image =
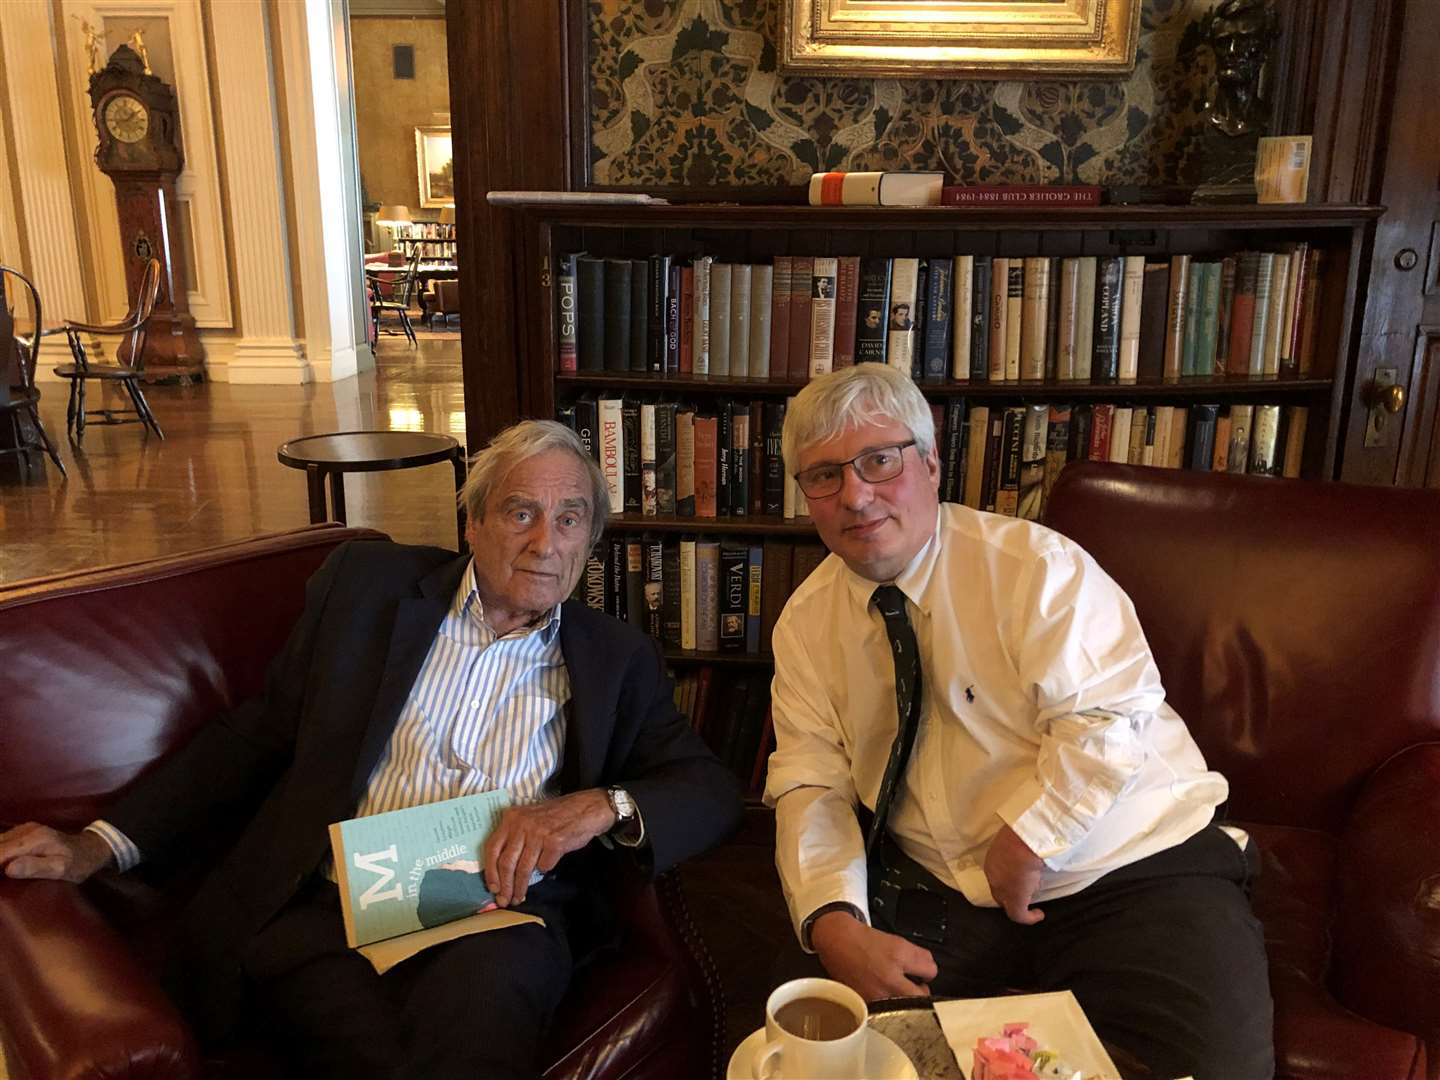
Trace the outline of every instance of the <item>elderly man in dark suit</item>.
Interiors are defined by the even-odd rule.
[[[505,431],[477,456],[464,491],[473,559],[434,549],[362,541],[339,547],[309,583],[305,610],[270,672],[265,695],[216,720],[81,834],[62,834],[33,822],[0,834],[0,867],[7,876],[84,880],[100,868],[206,860],[235,838],[179,923],[177,995],[208,1040],[224,1040],[249,1001],[263,1010],[303,1075],[533,1076],[541,1038],[578,958],[604,938],[608,920],[595,914],[596,882],[626,857],[657,873],[719,841],[739,820],[739,786],[678,714],[655,641],[569,599],[609,508],[604,477],[573,433],[554,422],[527,421]],[[546,921],[467,937],[428,949],[381,976],[345,943],[326,832],[331,822],[503,787],[515,797],[480,856],[486,884],[499,905],[539,915]]]

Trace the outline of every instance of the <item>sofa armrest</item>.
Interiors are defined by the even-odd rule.
[[[60,882],[0,880],[0,956],[4,957],[4,993],[0,993],[0,1034],[13,1078],[73,1080],[83,1077],[189,1078],[199,1075],[199,1060],[194,1041],[176,1009],[114,930],[110,928],[73,885]]]
[[[1440,743],[1423,743],[1404,749],[1379,768],[1365,783],[1341,837],[1337,874],[1340,890],[1335,930],[1333,989],[1339,999],[1374,1020],[1433,1039],[1440,1039]]]

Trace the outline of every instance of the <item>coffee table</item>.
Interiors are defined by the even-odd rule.
[[[311,523],[321,523],[328,519],[346,523],[344,476],[345,472],[368,472],[412,468],[449,460],[453,465],[457,496],[466,477],[465,449],[450,435],[400,431],[357,431],[313,435],[291,440],[281,445],[276,453],[280,464],[306,471]],[[457,507],[458,550],[465,551],[465,521],[463,511]],[[328,475],[334,516],[327,518],[325,484]]]

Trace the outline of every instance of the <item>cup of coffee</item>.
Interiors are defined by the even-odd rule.
[[[783,984],[769,995],[766,1008],[766,1042],[752,1062],[753,1080],[809,1080],[814,1077],[855,1078],[861,1076],[865,1060],[867,1007],[858,993],[841,983],[823,978],[801,978]]]

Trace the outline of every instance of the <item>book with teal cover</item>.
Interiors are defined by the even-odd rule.
[[[483,847],[502,811],[512,804],[508,791],[499,790],[343,821],[329,827],[349,946],[353,948],[451,922],[494,907],[494,897],[485,886],[483,875]]]
[[[1200,283],[1196,325],[1196,338],[1193,374],[1208,377],[1216,374],[1217,333],[1219,329],[1222,267],[1220,263],[1201,264],[1204,273]],[[1223,366],[1219,374],[1223,374]]]

